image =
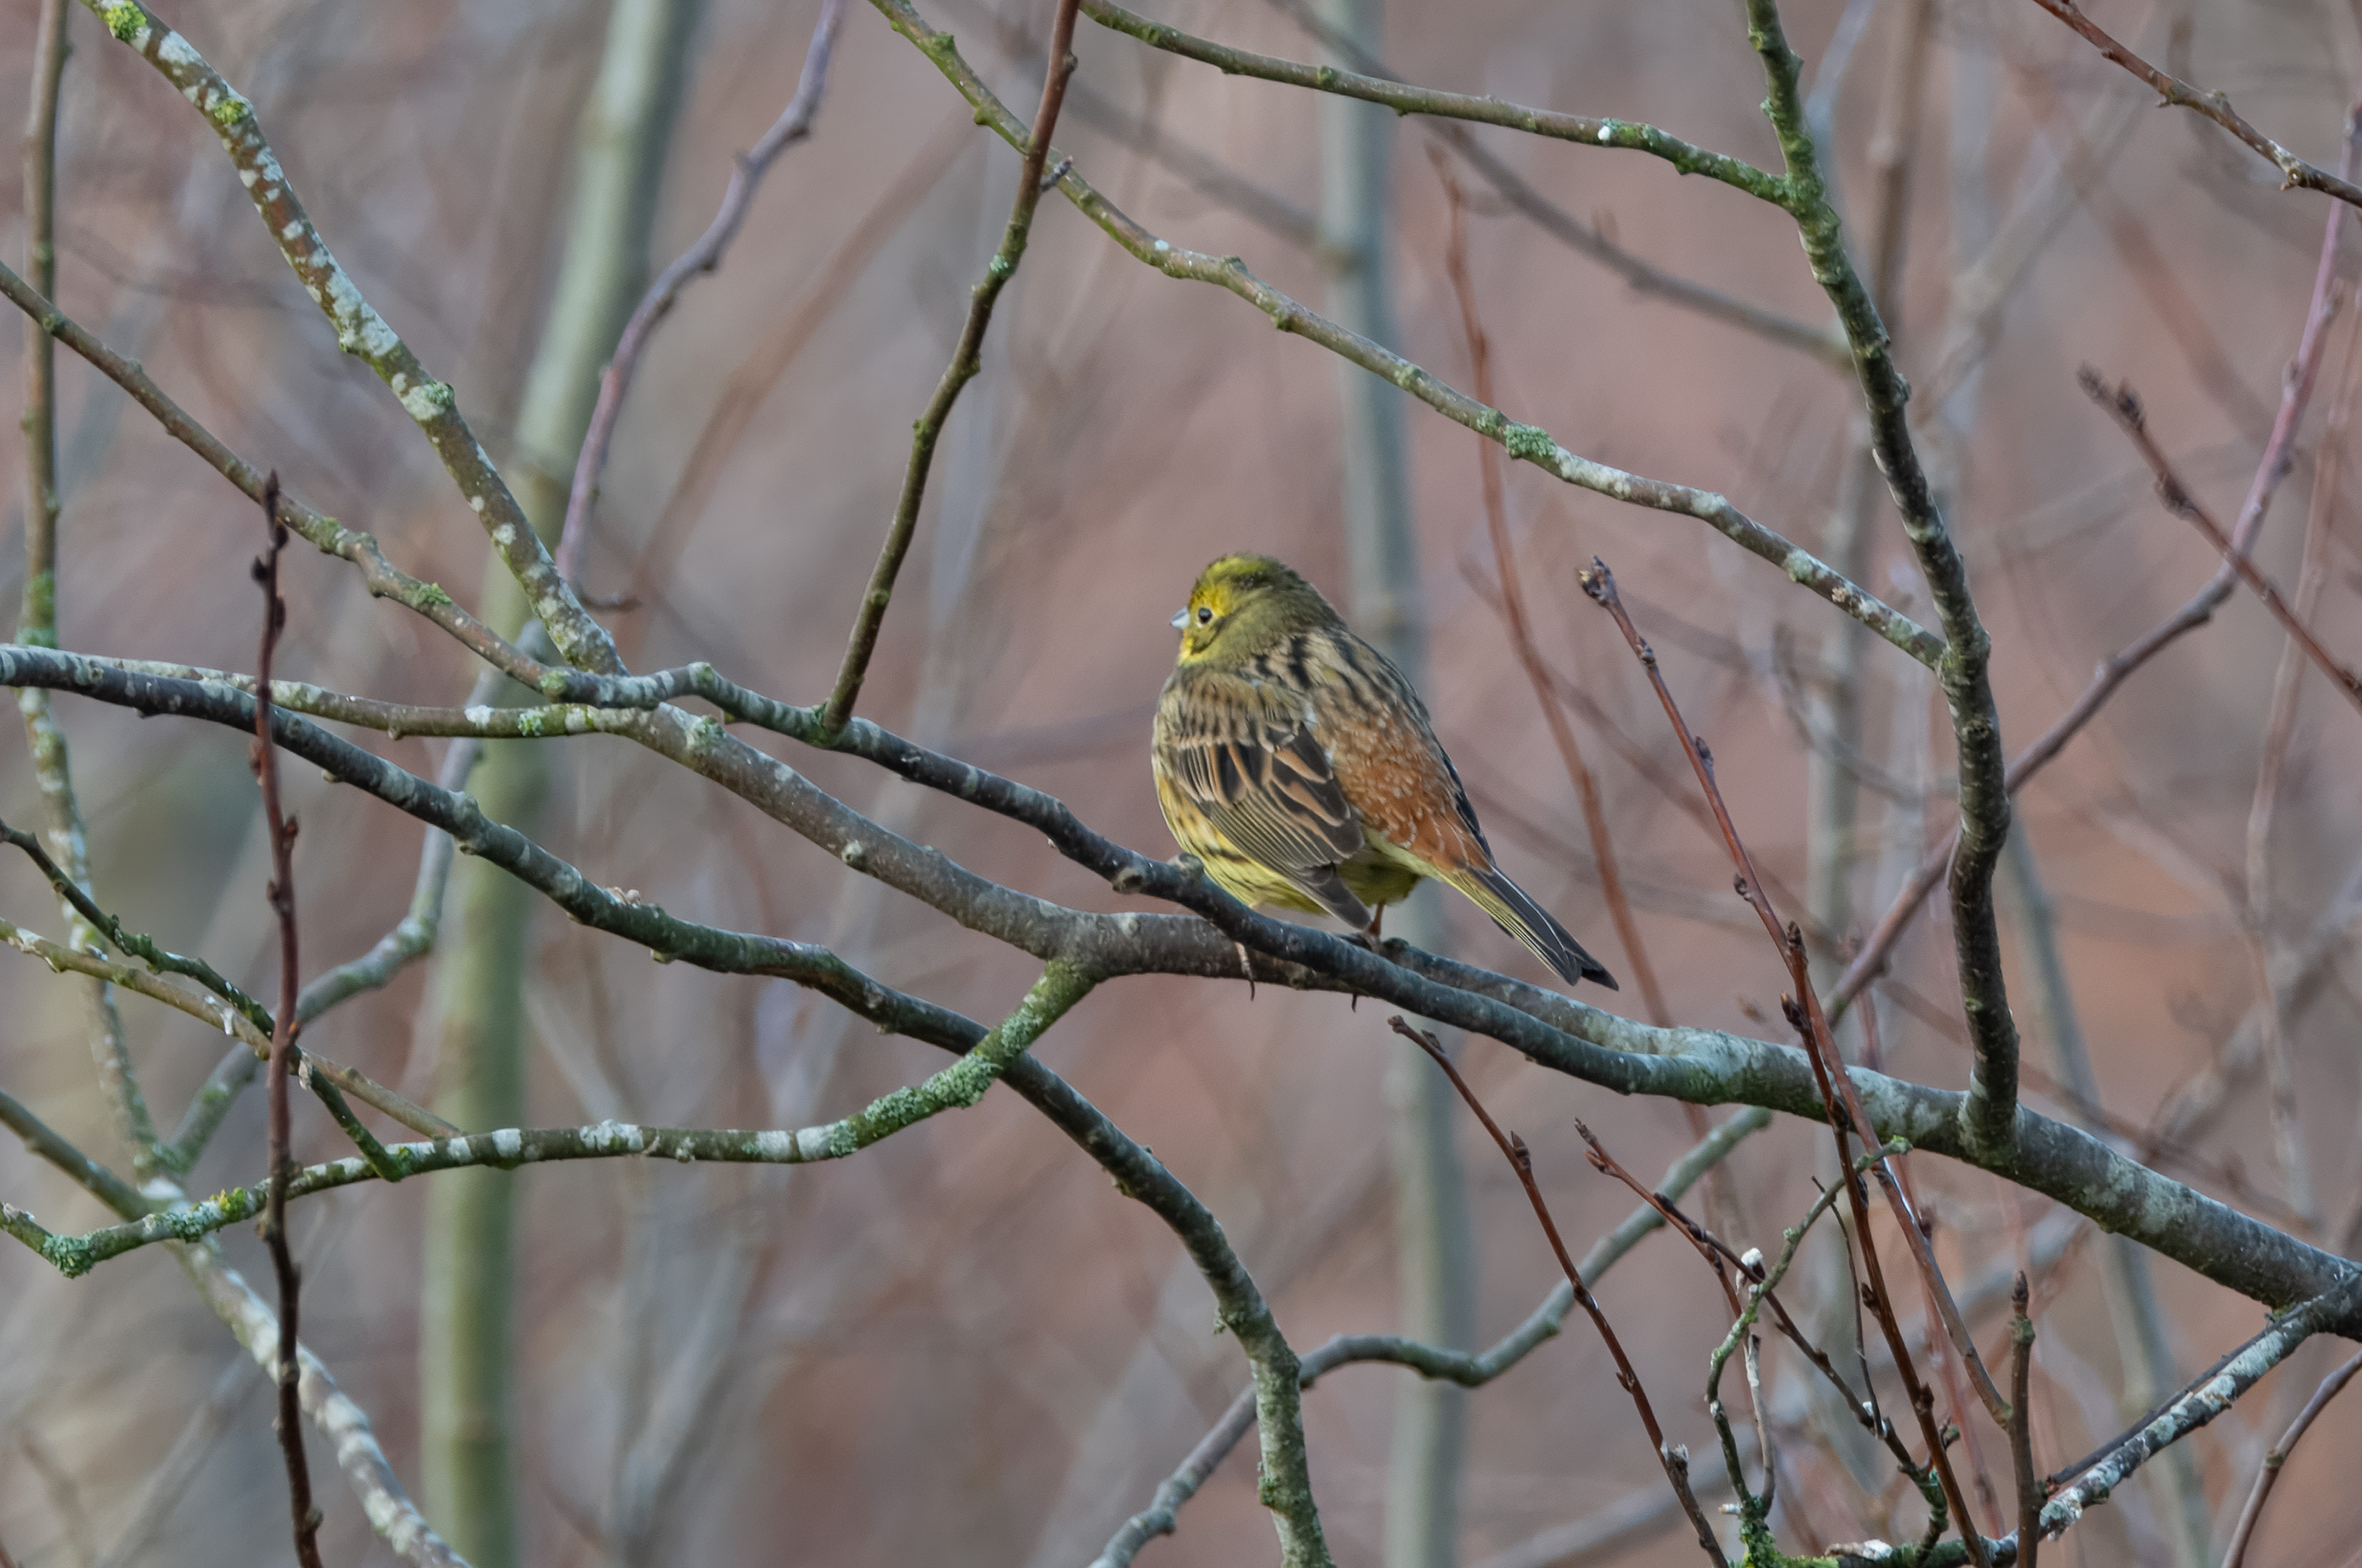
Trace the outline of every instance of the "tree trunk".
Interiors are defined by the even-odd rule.
[[[696,0],[613,0],[601,67],[581,118],[571,215],[552,303],[519,407],[511,481],[535,529],[554,546],[601,370],[645,282],[656,192],[675,116]],[[513,1176],[491,1169],[458,1172],[429,1187],[420,1343],[423,1495],[428,1518],[477,1568],[512,1568],[522,1561],[512,1462]],[[464,858],[455,868],[457,920],[436,987],[441,1037],[433,1099],[439,1113],[469,1131],[515,1126],[524,1119],[524,980],[535,894],[485,862]],[[535,741],[491,744],[473,791],[490,816],[535,834],[549,778],[546,754]],[[523,635],[532,614],[513,580],[496,558],[489,565],[479,613],[506,634]],[[510,684],[502,696],[524,701],[531,695]]]
[[[1473,1334],[1473,1277],[1464,1182],[1452,1140],[1457,1109],[1447,1081],[1414,1043],[1395,1038],[1386,1079],[1395,1184],[1403,1334],[1431,1342],[1464,1349]],[[1354,627],[1420,685],[1427,672],[1416,535],[1403,449],[1401,392],[1376,377],[1341,361],[1342,494],[1350,600]],[[1324,158],[1322,223],[1332,267],[1327,313],[1342,326],[1383,344],[1396,342],[1387,274],[1394,114],[1382,106],[1330,96],[1320,102]],[[1449,1568],[1454,1559],[1466,1393],[1446,1382],[1406,1378],[1400,1385],[1385,1512],[1386,1568]],[[1319,0],[1321,18],[1365,57],[1382,52],[1383,8],[1380,0]],[[1441,948],[1444,931],[1433,888],[1425,888],[1392,912],[1388,933],[1432,951]]]

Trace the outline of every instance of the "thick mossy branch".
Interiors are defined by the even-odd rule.
[[[237,1038],[249,1058],[269,1052],[269,1013],[260,1029],[227,999],[196,994],[173,985],[156,972],[48,940],[0,918],[0,943],[43,961],[56,973],[75,973],[171,1006]],[[400,1180],[401,1171],[387,1162],[382,1145],[355,1117],[341,1091],[348,1088],[408,1125],[417,1126],[414,1115],[425,1115],[394,1091],[385,1089],[354,1070],[324,1063],[297,1052],[295,1058],[304,1082],[381,1176]],[[154,1173],[175,1176],[186,1173],[198,1151],[176,1141],[158,1141],[148,1152],[146,1164]]]
[[[1103,977],[1153,972],[1239,980],[1236,942],[1254,951],[1264,982],[1365,996],[1506,1043],[1546,1066],[1624,1093],[1655,1094],[1705,1105],[1749,1104],[1822,1121],[1811,1067],[1796,1048],[1704,1029],[1657,1029],[1529,985],[1388,942],[1378,950],[1243,908],[1185,866],[1151,860],[1094,833],[1054,798],[854,721],[833,745],[921,783],[1033,826],[1117,890],[1178,902],[1191,914],[1091,914],[994,883],[855,812],[789,767],[723,734],[720,725],[666,708],[647,716],[660,730],[639,739],[750,801],[840,859],[973,930],[1047,961],[1063,958]],[[1962,1126],[1966,1095],[1857,1070],[1853,1077],[1880,1136],[1969,1163],[2049,1197],[2240,1293],[2278,1308],[2320,1295],[2356,1276],[2356,1266],[2152,1171],[2081,1131],[2022,1110],[2014,1144],[1971,1144]],[[822,948],[701,925],[617,897],[524,835],[487,820],[468,797],[440,789],[283,711],[273,718],[277,743],[334,777],[451,834],[460,849],[499,863],[585,923],[704,968],[791,977],[883,1027],[965,1052],[984,1030],[948,1010],[881,986]],[[144,712],[171,713],[248,729],[252,699],[227,686],[144,675],[72,654],[0,645],[0,686],[46,686]]]
[[[292,1176],[286,1193],[291,1199],[373,1178],[392,1181],[425,1172],[480,1166],[511,1169],[527,1164],[640,1155],[680,1161],[796,1165],[844,1158],[943,1110],[972,1107],[1023,1052],[1091,988],[1091,978],[1070,966],[1053,965],[1010,1018],[977,1040],[965,1055],[919,1085],[893,1092],[848,1118],[800,1130],[754,1131],[648,1127],[609,1121],[588,1127],[499,1131],[450,1136],[378,1150],[378,1158],[341,1159],[308,1167]],[[168,1241],[193,1242],[263,1212],[268,1187],[257,1184],[80,1236],[21,1237],[70,1277],[144,1245]]]

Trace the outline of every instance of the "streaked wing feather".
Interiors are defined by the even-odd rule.
[[[1176,786],[1238,850],[1273,869],[1311,884],[1317,874],[1352,856],[1364,844],[1360,819],[1342,793],[1325,753],[1300,716],[1277,691],[1235,677],[1208,672],[1169,687],[1160,706],[1156,747]]]

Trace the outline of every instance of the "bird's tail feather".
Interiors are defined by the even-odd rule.
[[[1450,878],[1452,884],[1507,933],[1527,946],[1571,986],[1588,979],[1612,991],[1619,988],[1611,974],[1575,942],[1560,922],[1498,868],[1471,868]]]

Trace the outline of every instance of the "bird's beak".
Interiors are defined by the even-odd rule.
[[[1187,619],[1188,613],[1186,606],[1181,610],[1176,612],[1170,621],[1170,625],[1175,629],[1180,629],[1184,627]]]

